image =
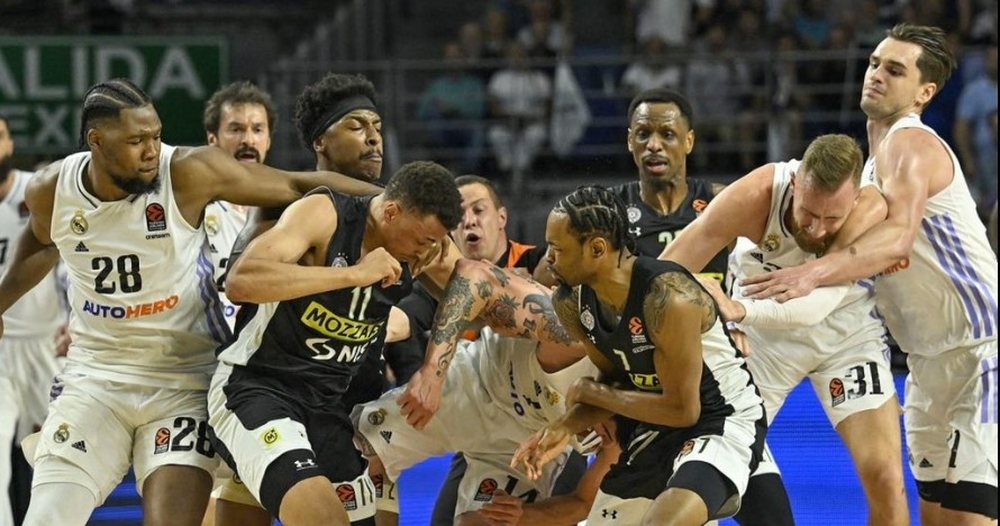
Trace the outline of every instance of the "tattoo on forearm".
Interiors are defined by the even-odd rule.
[[[436,377],[440,378],[445,376],[450,365],[451,360],[457,347],[457,345],[453,342],[449,342],[447,345],[448,347],[446,352],[439,357],[436,364],[435,375]]]
[[[674,272],[667,272],[657,277],[652,281],[650,290],[647,294],[644,303],[644,311],[651,330],[656,331],[660,330],[665,319],[665,313],[672,301],[676,300],[693,304],[701,308],[703,313],[701,332],[707,331],[714,325],[717,315],[715,304],[710,295],[694,280],[680,273]]]
[[[570,345],[575,341],[570,335],[560,322],[555,312],[551,298],[547,295],[537,294],[530,294],[524,298],[523,304],[531,314],[541,316],[545,337],[559,344]]]
[[[468,324],[468,315],[474,300],[468,278],[455,274],[449,282],[444,294],[444,298],[435,315],[431,335],[431,340],[434,345],[440,345],[450,342],[454,342]]]

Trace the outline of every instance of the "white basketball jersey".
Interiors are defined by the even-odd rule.
[[[21,338],[53,338],[60,326],[66,321],[66,310],[62,290],[54,269],[37,285],[10,307],[3,316],[4,328],[4,337]],[[11,175],[14,179],[10,192],[0,203],[0,276],[5,272],[23,230],[27,227],[29,220],[29,213],[24,201],[25,190],[33,173],[15,169]]]
[[[801,164],[797,159],[775,165],[770,212],[763,236],[757,245],[747,238],[740,238],[730,258],[729,274],[733,277],[732,296],[740,299],[744,297],[738,283],[749,277],[780,269],[798,266],[815,259],[815,255],[805,251],[799,247],[784,220],[792,204],[792,177]],[[865,280],[853,286],[835,310],[822,322],[814,326],[779,330],[748,326],[743,327],[752,341],[758,345],[779,345],[783,342],[802,344],[811,349],[833,351],[832,347],[843,349],[853,348],[870,341],[882,339],[885,335],[884,328],[875,311],[875,300],[870,280]]]
[[[946,142],[942,140],[954,167],[950,184],[928,200],[910,257],[882,273],[875,281],[878,305],[890,331],[905,352],[925,356],[933,356],[952,349],[971,346],[997,338],[997,260],[989,244],[984,224],[979,218],[958,159]],[[912,114],[898,120],[889,130],[886,137],[903,128],[919,128],[939,138],[934,130],[922,123],[918,115]],[[865,165],[863,177],[881,187],[881,181],[875,171],[874,156]]]
[[[565,398],[571,384],[578,378],[585,376],[597,377],[597,367],[585,357],[572,365],[554,373],[546,373],[541,367],[536,356],[537,341],[521,338],[500,336],[487,327],[482,330],[478,340],[465,348],[463,352],[473,351],[478,352],[478,367],[483,385],[489,395],[505,411],[517,418],[522,418],[526,427],[532,429],[540,429],[565,413]]]
[[[214,268],[214,277],[226,322],[231,330],[234,328],[237,308],[225,295],[224,287],[225,270],[235,241],[247,221],[247,215],[243,208],[224,202],[212,202],[205,209],[204,227],[208,237],[211,260]]]
[[[72,342],[68,357],[67,370],[78,368],[91,375],[116,381],[163,387],[206,389],[214,367],[214,349],[230,338],[217,295],[205,231],[187,224],[175,202],[170,169],[173,147],[162,144],[159,168],[160,188],[149,194],[131,196],[118,201],[102,202],[85,190],[83,182],[91,156],[88,151],[65,158],[58,178],[50,234],[68,268]]]

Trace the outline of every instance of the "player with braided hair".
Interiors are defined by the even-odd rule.
[[[0,314],[44,277],[60,257],[68,268],[72,342],[64,371],[53,386],[54,399],[30,457],[35,463],[31,504],[24,524],[82,526],[123,477],[130,465],[134,465],[146,525],[200,525],[217,460],[208,438],[206,397],[216,347],[232,338],[219,307],[202,219],[207,204],[219,200],[258,207],[286,205],[321,184],[354,194],[375,194],[377,187],[330,172],[282,172],[257,163],[241,163],[219,147],[179,148],[161,144],[161,121],[148,95],[126,79],[112,79],[92,86],[84,95],[80,141],[89,150],[73,154],[42,169],[26,189],[24,202],[32,215],[0,285]]]
[[[695,525],[736,514],[750,474],[761,458],[766,428],[763,406],[744,361],[727,334],[712,298],[685,269],[675,264],[633,254],[623,202],[604,187],[590,186],[578,189],[559,201],[550,214],[546,225],[547,261],[560,284],[552,300],[562,325],[587,348],[587,354],[602,372],[601,382],[585,377],[574,382],[567,399],[568,413],[523,443],[514,460],[531,478],[538,477],[546,463],[557,457],[572,437],[611,415],[617,415],[618,439],[624,453],[605,478],[587,521],[589,525],[616,524]]]

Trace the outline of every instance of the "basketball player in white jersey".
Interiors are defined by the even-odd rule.
[[[34,431],[44,420],[47,409],[50,386],[59,368],[56,356],[56,334],[66,321],[64,293],[54,271],[45,276],[40,284],[16,303],[4,314],[5,336],[0,342],[0,417],[0,526],[13,526],[14,520],[7,490],[12,475],[11,452],[12,445]],[[17,239],[29,220],[29,212],[25,200],[25,192],[33,173],[14,169],[11,163],[14,147],[6,118],[0,114],[0,275],[5,272]]]
[[[274,105],[269,94],[248,81],[240,81],[225,86],[216,91],[205,105],[203,123],[209,145],[218,146],[241,162],[264,163],[271,144],[271,138],[277,117]],[[235,325],[236,306],[229,301],[224,292],[225,270],[234,242],[247,221],[247,210],[239,205],[218,201],[206,206],[204,226],[209,239],[211,258],[215,271],[214,276],[217,285],[225,319],[231,330]]]
[[[144,523],[194,525],[201,522],[217,459],[208,440],[206,394],[216,347],[231,338],[218,304],[201,217],[208,202],[222,200],[248,205],[276,206],[293,201],[314,187],[325,185],[356,192],[371,192],[377,189],[334,173],[284,173],[262,165],[239,163],[217,147],[177,148],[160,144],[161,122],[148,96],[128,80],[114,79],[91,86],[84,98],[80,138],[89,151],[74,154],[41,170],[26,190],[26,203],[32,214],[0,286],[0,313],[39,282],[61,256],[69,271],[72,345],[34,453],[35,469],[31,502],[25,525],[84,525],[94,507],[102,503],[132,464],[144,503]]]
[[[746,360],[763,398],[769,422],[774,419],[790,392],[808,377],[826,413],[852,455],[866,494],[870,512],[869,524],[906,526],[909,522],[903,480],[898,405],[887,355],[884,326],[874,314],[875,302],[869,285],[849,284],[823,289],[783,306],[773,301],[730,300],[716,283],[701,280],[719,304],[724,319],[741,323],[754,353]],[[862,193],[859,186],[863,155],[855,140],[843,135],[824,135],[811,142],[801,162],[796,160],[764,165],[727,187],[685,231],[660,256],[680,264],[692,272],[700,271],[718,249],[740,239],[730,259],[730,276],[738,280],[770,270],[798,266],[823,254],[852,215],[855,224],[842,234],[856,237],[859,228],[868,228],[885,218],[885,202],[872,185]],[[742,298],[738,283],[734,288],[733,299]]]
[[[557,320],[551,304],[551,292],[543,286],[486,262],[461,259],[457,264],[436,312],[422,374],[440,380],[440,409],[418,429],[410,425],[398,406],[406,404],[406,387],[396,388],[375,401],[356,406],[351,418],[357,431],[356,440],[368,457],[378,460],[390,481],[397,481],[402,471],[430,457],[458,451],[463,453],[468,465],[458,489],[455,524],[476,524],[486,520],[478,510],[491,501],[497,490],[532,503],[549,497],[563,464],[551,463],[539,480],[529,480],[510,466],[517,445],[564,413],[566,393],[575,379],[598,374],[581,344],[570,337]],[[464,340],[461,335],[477,318],[488,325],[475,341]],[[384,492],[382,507],[398,514],[398,501],[393,487]],[[589,508],[580,506],[575,521],[584,519]],[[409,322],[400,324],[408,330]]]
[[[945,43],[945,34],[939,28],[901,24],[892,29],[871,55],[861,95],[861,107],[868,117],[869,158],[862,176],[873,180],[887,199],[888,217],[849,246],[807,264],[745,280],[744,293],[753,298],[774,297],[782,301],[807,294],[816,287],[876,276],[876,301],[890,331],[908,357],[909,373],[905,396],[905,426],[911,466],[920,492],[922,525],[990,524],[997,516],[997,265],[956,155],[918,116],[951,75],[955,62]]]

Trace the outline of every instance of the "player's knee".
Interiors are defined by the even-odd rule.
[[[904,483],[901,463],[888,461],[884,458],[872,458],[857,466],[858,473],[863,483],[869,491],[881,495],[880,499],[887,497],[898,495],[902,496]]]
[[[325,525],[346,526],[351,524],[347,514],[336,495],[329,480],[321,476],[316,476],[306,479],[300,480],[287,491],[277,504],[278,516],[282,523],[287,526],[316,526]]]

